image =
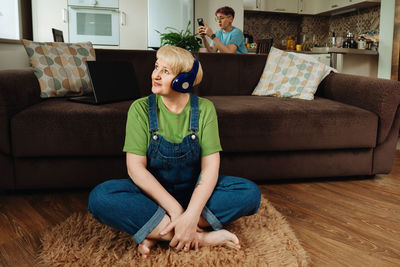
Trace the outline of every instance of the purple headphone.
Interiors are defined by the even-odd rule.
[[[188,72],[178,74],[176,78],[173,80],[172,84],[172,88],[177,91],[183,93],[187,93],[188,91],[189,93],[192,88],[198,72],[199,67],[199,63],[195,56],[193,56],[194,58],[194,62],[191,70]]]

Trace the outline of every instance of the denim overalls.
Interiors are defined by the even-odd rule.
[[[181,143],[173,143],[168,141],[161,135],[157,133],[158,127],[156,95],[152,94],[148,98],[148,113],[151,135],[151,141],[147,151],[147,168],[172,196],[186,209],[194,189],[200,178],[201,166],[201,150],[197,135],[199,114],[198,97],[192,94],[190,96],[190,103],[191,107],[189,128],[192,133],[183,138]],[[135,185],[131,179],[108,180],[95,187],[89,195],[89,210],[96,219],[103,223],[132,235],[134,239],[139,245],[146,237],[161,221],[166,214],[165,210],[145,194],[140,188]],[[260,192],[258,186],[249,180],[237,177],[219,175],[216,187],[202,211],[202,215],[208,222],[214,230],[220,230],[225,223],[233,221],[243,216],[255,214],[260,204]]]

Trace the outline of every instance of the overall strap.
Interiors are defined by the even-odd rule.
[[[148,98],[148,112],[150,131],[152,133],[158,131],[158,127],[157,110],[156,94],[150,94]]]
[[[198,98],[197,96],[191,93],[190,94],[191,107],[190,118],[190,130],[196,132],[199,130],[198,122],[199,118],[199,113]]]

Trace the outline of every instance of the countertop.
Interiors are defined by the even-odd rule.
[[[331,54],[329,53],[338,54],[350,54],[371,55],[378,55],[378,51],[372,50],[361,49],[349,48],[339,48],[333,47],[335,48],[325,47],[316,47],[312,48],[312,51],[302,51],[290,50],[286,50],[284,51],[291,52],[301,53],[308,54]],[[256,53],[256,48],[249,48],[248,51],[251,55]]]
[[[378,55],[378,51],[374,50],[359,49],[351,48],[345,48],[327,47],[316,47],[312,48],[312,51],[301,51],[305,53],[318,54],[325,54],[329,53],[340,54],[351,54],[370,55]]]

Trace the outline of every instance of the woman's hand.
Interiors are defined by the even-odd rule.
[[[174,229],[174,236],[169,243],[171,247],[175,247],[178,251],[183,249],[187,251],[193,247],[197,251],[199,244],[198,236],[197,232],[203,231],[198,226],[199,217],[185,211],[184,213],[183,213],[175,219],[171,218],[171,222],[165,229],[161,231],[160,235],[164,235],[168,233]]]

